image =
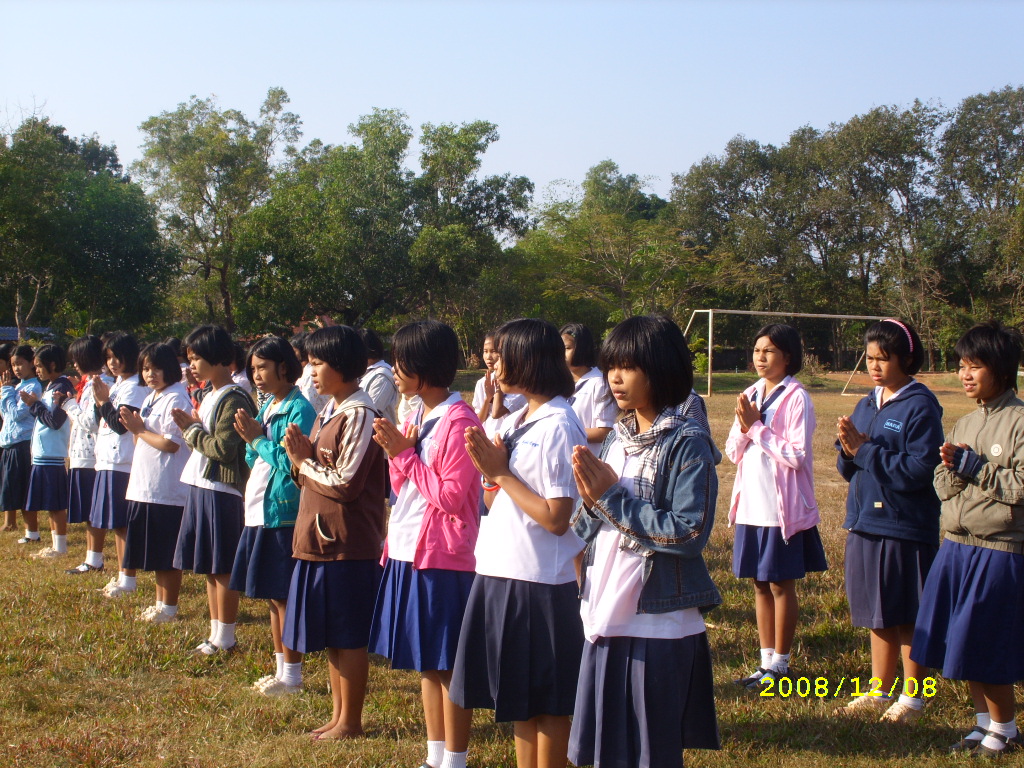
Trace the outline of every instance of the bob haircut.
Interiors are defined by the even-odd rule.
[[[597,349],[591,332],[588,327],[580,323],[566,323],[559,331],[560,335],[567,335],[575,339],[575,348],[569,365],[576,367],[587,367],[591,368],[597,365]]]
[[[68,348],[68,357],[84,374],[101,370],[105,361],[103,354],[103,344],[99,337],[92,334],[73,340]]]
[[[184,348],[211,365],[217,365],[230,366],[235,360],[235,350],[234,343],[225,329],[218,325],[201,325],[189,333],[182,342]]]
[[[502,383],[521,389],[525,392],[546,397],[571,396],[574,390],[573,378],[565,361],[564,344],[556,327],[550,323],[539,319],[516,319],[505,323],[496,330],[494,341],[500,355],[502,370]]]
[[[678,406],[689,397],[693,388],[693,373],[692,356],[682,332],[672,320],[662,316],[649,315],[632,317],[620,323],[609,333],[602,346],[600,358],[600,367],[606,378],[610,368],[641,369],[649,380],[652,405],[659,413],[666,408]]]
[[[35,352],[30,345],[18,345],[12,349],[9,359],[14,357],[18,357],[30,362],[34,361],[35,356]]]
[[[290,338],[289,342],[295,351],[298,358],[301,364],[305,365],[308,361],[306,345],[310,333],[305,330],[295,334]]]
[[[450,387],[457,372],[459,360],[459,346],[455,332],[447,325],[435,320],[423,320],[407,324],[398,330],[393,337],[393,353],[396,366],[405,374],[419,377],[424,384],[433,387]]]
[[[299,361],[292,345],[287,341],[277,336],[266,336],[256,341],[249,349],[244,362],[244,368],[248,377],[252,382],[252,359],[256,357],[274,362],[276,364],[285,366],[284,377],[290,384],[294,384],[302,373],[302,365]]]
[[[61,374],[65,371],[67,364],[67,356],[63,347],[55,344],[47,344],[40,347],[35,354],[35,361],[40,364],[48,371],[52,371]]]
[[[798,331],[791,326],[783,324],[768,324],[759,329],[753,338],[754,346],[759,338],[768,337],[772,344],[789,357],[784,373],[791,376],[799,372],[802,367],[802,343]]]
[[[184,357],[184,353],[182,349],[182,343],[180,338],[171,336],[164,339],[163,343],[172,347],[177,357],[181,358]]]
[[[176,354],[172,345],[165,343],[151,343],[142,348],[138,358],[138,369],[140,373],[144,367],[159,369],[162,373],[165,387],[181,381],[182,377],[182,371]]]
[[[385,354],[383,344],[380,338],[373,330],[364,327],[357,330],[366,347],[367,351],[368,359],[375,360],[384,360]]]
[[[124,332],[114,332],[107,337],[103,344],[104,358],[112,354],[117,359],[128,375],[136,374],[139,355],[139,346],[134,336]]]
[[[326,363],[333,369],[341,374],[346,382],[356,380],[365,373],[367,366],[367,357],[365,344],[354,329],[345,325],[337,325],[318,329],[310,334],[306,341],[306,351],[309,358],[315,358]]]
[[[15,349],[15,345],[11,343],[0,344],[0,360],[8,363],[9,365],[11,355]]]
[[[866,330],[864,338],[865,346],[874,342],[888,359],[897,359],[904,374],[912,376],[920,371],[924,360],[924,354],[918,334],[910,324],[896,319],[887,319],[875,323]]]
[[[976,325],[966,332],[956,344],[954,350],[960,361],[966,360],[983,365],[994,373],[998,382],[1006,389],[1017,391],[1017,375],[1022,353],[1022,343],[1021,334],[1015,329],[1003,327],[997,321]]]

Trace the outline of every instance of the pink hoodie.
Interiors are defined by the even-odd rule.
[[[461,400],[448,407],[432,434],[436,449],[428,459],[429,464],[423,462],[412,446],[389,462],[391,483],[396,494],[404,483],[411,480],[427,502],[417,541],[413,564],[416,569],[433,568],[460,571],[475,571],[474,551],[479,530],[480,473],[475,467],[465,447],[465,428],[472,426],[480,427],[481,423],[471,407]],[[387,558],[388,549],[385,541],[383,563]]]
[[[820,513],[814,496],[812,438],[816,423],[812,402],[801,383],[791,378],[778,400],[778,405],[769,427],[758,421],[744,435],[735,419],[726,443],[725,453],[737,468],[729,514],[730,525],[735,523],[744,464],[741,459],[749,443],[754,442],[773,460],[772,465],[779,506],[778,513],[783,539],[787,541],[792,535],[815,526],[820,522]],[[749,398],[758,388],[758,383],[744,391]]]

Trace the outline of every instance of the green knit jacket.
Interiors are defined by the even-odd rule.
[[[243,494],[250,470],[245,460],[245,442],[234,429],[235,415],[239,408],[246,410],[254,418],[256,414],[255,404],[249,395],[239,387],[233,386],[217,403],[214,415],[214,430],[212,434],[200,423],[194,424],[187,429],[183,436],[189,446],[210,460],[202,476],[207,480],[229,484]]]

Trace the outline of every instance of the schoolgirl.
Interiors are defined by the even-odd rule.
[[[502,392],[498,386],[495,374],[495,364],[498,358],[497,350],[494,341],[495,335],[492,331],[485,336],[482,349],[482,358],[485,365],[485,374],[475,384],[472,405],[484,427],[486,435],[491,439],[500,427],[505,415],[524,406],[525,400],[522,395]]]
[[[274,696],[299,692],[302,682],[302,655],[283,644],[282,633],[289,587],[295,562],[292,557],[293,531],[299,503],[299,489],[291,477],[291,463],[283,445],[288,424],[296,423],[303,434],[309,434],[317,414],[295,385],[302,368],[288,342],[273,335],[257,340],[248,352],[245,366],[257,391],[265,395],[265,402],[254,420],[244,409],[235,414],[235,430],[246,443],[245,460],[251,471],[246,487],[244,500],[245,524],[235,557],[229,586],[251,598],[268,600],[276,672],[258,679],[253,687],[265,695]]]
[[[611,431],[619,415],[619,409],[597,364],[597,346],[588,327],[579,323],[568,323],[559,330],[564,344],[566,361],[574,380],[574,391],[569,401],[587,432],[588,446],[593,454],[598,455],[605,438]]]
[[[33,558],[52,558],[67,555],[67,541],[68,478],[65,465],[70,437],[70,423],[62,406],[68,400],[75,397],[74,386],[63,373],[67,362],[65,350],[59,345],[47,344],[36,350],[35,367],[37,377],[44,386],[42,395],[38,397],[30,392],[22,392],[20,396],[35,418],[31,443],[32,465],[24,511],[27,529],[38,531],[38,512],[44,510],[48,512],[51,527],[52,545],[33,554]]]
[[[42,394],[42,387],[35,375],[34,362],[34,352],[31,346],[22,345],[15,348],[11,355],[9,368],[0,372],[0,413],[4,419],[0,432],[0,444],[2,451],[0,458],[0,503],[5,515],[4,531],[12,531],[16,529],[18,510],[24,510],[31,469],[31,439],[35,421],[28,406],[21,398],[23,391],[39,398]],[[38,542],[40,538],[37,525],[30,527],[26,526],[25,536],[18,543]]]
[[[95,534],[90,545],[90,552],[102,553],[107,530],[114,530],[118,570],[117,577],[112,577],[102,590],[105,597],[114,598],[136,591],[136,571],[124,567],[128,516],[127,493],[136,441],[121,421],[122,409],[138,411],[149,394],[148,388],[138,379],[139,346],[135,338],[123,331],[108,335],[103,345],[107,368],[115,379],[114,386],[109,386],[101,376],[93,376],[94,410],[100,420],[96,441],[96,475],[90,514],[90,524]]]
[[[391,510],[383,559],[384,573],[376,601],[369,650],[390,659],[393,668],[419,670],[427,736],[426,765],[435,768],[464,768],[472,713],[455,705],[448,696],[459,634],[475,568],[474,549],[479,528],[479,475],[466,449],[465,430],[482,424],[460,394],[450,390],[458,368],[459,346],[454,330],[438,321],[428,320],[405,325],[394,336],[395,379],[402,394],[419,394],[424,406],[400,429],[384,418],[376,419],[374,439],[390,456],[391,485],[399,495]]]
[[[875,385],[874,391],[858,403],[851,417],[843,416],[838,419],[838,470],[850,484],[847,498],[845,572],[846,590],[853,626],[870,628],[873,679],[878,678],[883,695],[855,697],[850,703],[835,710],[836,715],[883,712],[882,720],[911,724],[923,714],[922,684],[927,671],[910,658],[911,643],[922,588],[939,544],[939,503],[932,482],[942,440],[942,409],[931,391],[913,378],[923,363],[922,343],[912,326],[894,318],[870,325],[865,335],[867,369]],[[903,692],[895,702],[887,693],[893,689],[900,659],[903,663]]]
[[[564,346],[555,326],[537,319],[517,319],[502,325],[496,336],[499,357],[495,369],[501,391],[522,394],[527,405],[508,416],[493,443],[478,426],[466,430],[467,450],[483,477],[488,514],[482,521],[476,549],[477,575],[471,591],[460,636],[450,692],[452,701],[463,708],[494,708],[496,721],[513,721],[519,768],[565,764],[583,641],[574,561],[584,544],[570,528],[572,508],[578,494],[572,471],[572,449],[587,442],[583,427],[566,399],[573,391],[573,381],[564,360]]]
[[[366,373],[360,378],[360,386],[369,396],[382,416],[393,424],[397,423],[397,408],[399,393],[394,378],[394,371],[384,358],[384,350],[382,342],[375,332],[367,328],[357,330],[367,349],[368,363]]]
[[[827,565],[817,526],[821,517],[814,497],[812,439],[816,423],[812,401],[800,382],[793,378],[802,366],[802,345],[797,331],[788,325],[770,324],[756,333],[752,362],[760,380],[738,396],[735,419],[726,443],[726,454],[737,466],[729,517],[736,528],[732,567],[736,577],[753,579],[755,591],[755,608],[760,644],[760,664],[752,674],[734,682],[755,689],[764,675],[774,678],[786,676],[798,617],[796,581],[812,571],[825,571]]]
[[[691,356],[680,329],[669,319],[651,316],[630,318],[612,329],[601,350],[601,369],[623,414],[605,443],[600,460],[586,447],[576,447],[572,462],[581,500],[574,517],[573,529],[587,544],[581,567],[581,612],[586,636],[568,757],[575,765],[683,767],[683,748],[719,749],[710,651],[702,613],[722,602],[702,556],[714,522],[717,493],[716,455],[709,434],[696,422],[680,415],[677,408],[690,394],[693,379]]]
[[[385,526],[384,479],[386,468],[385,452],[373,441],[373,419],[377,414],[368,395],[358,388],[358,378],[365,372],[367,357],[364,343],[351,327],[331,326],[312,332],[306,344],[317,392],[331,398],[317,418],[310,437],[304,436],[298,424],[289,424],[284,442],[301,494],[293,538],[293,555],[297,560],[289,589],[283,639],[285,646],[306,654],[327,648],[332,699],[332,718],[311,733],[316,740],[336,740],[363,736],[362,713],[368,674],[368,641],[380,571],[379,562]]]
[[[218,325],[202,325],[190,332],[183,341],[194,377],[209,383],[210,391],[203,397],[198,412],[177,408],[170,412],[191,452],[180,479],[188,486],[185,506],[172,564],[173,568],[206,575],[211,634],[194,649],[196,653],[209,656],[234,648],[239,592],[230,588],[230,577],[244,522],[243,495],[250,469],[244,459],[244,442],[234,428],[236,412],[241,409],[253,416],[256,411],[253,401],[245,391],[233,383],[230,368],[234,355],[233,343],[228,333]]]
[[[104,365],[103,344],[98,337],[91,335],[74,340],[69,346],[68,355],[80,377],[80,382],[76,390],[76,398],[68,400],[63,406],[71,422],[69,453],[70,470],[69,478],[68,523],[85,523],[87,544],[85,558],[81,564],[64,572],[75,575],[103,570],[103,545],[104,531],[93,529],[90,520],[96,473],[96,440],[100,423],[95,407],[93,378],[99,376],[109,388],[115,380],[102,372]]]
[[[942,505],[940,525],[945,536],[925,583],[912,643],[911,659],[925,667],[941,669],[946,679],[967,680],[976,715],[976,726],[950,750],[987,758],[1023,748],[1015,719],[1014,683],[1024,679],[1024,546],[1024,403],[1016,395],[1018,368],[1022,354],[1020,333],[993,323],[973,327],[956,343],[960,379],[967,397],[977,401],[979,408],[959,419],[940,449],[941,464],[936,468],[934,484]]]
[[[174,567],[173,560],[187,493],[181,477],[190,452],[172,415],[173,410],[191,408],[187,389],[180,376],[180,368],[173,348],[165,344],[149,344],[140,351],[138,365],[141,376],[149,391],[138,412],[124,406],[120,410],[120,421],[136,441],[127,491],[127,528],[124,559],[121,565],[127,571],[141,570],[155,572],[156,593],[155,603],[142,611],[140,620],[155,623],[164,623],[176,620],[182,572]]]

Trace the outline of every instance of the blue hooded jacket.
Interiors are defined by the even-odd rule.
[[[939,448],[943,442],[942,409],[933,393],[921,383],[915,381],[897,397],[888,401],[879,409],[874,391],[858,403],[851,418],[856,429],[868,435],[868,441],[859,448],[854,458],[845,457],[837,440],[839,473],[850,483],[843,527],[851,531],[919,542],[938,546],[940,503],[933,486],[934,469],[940,463]]]

